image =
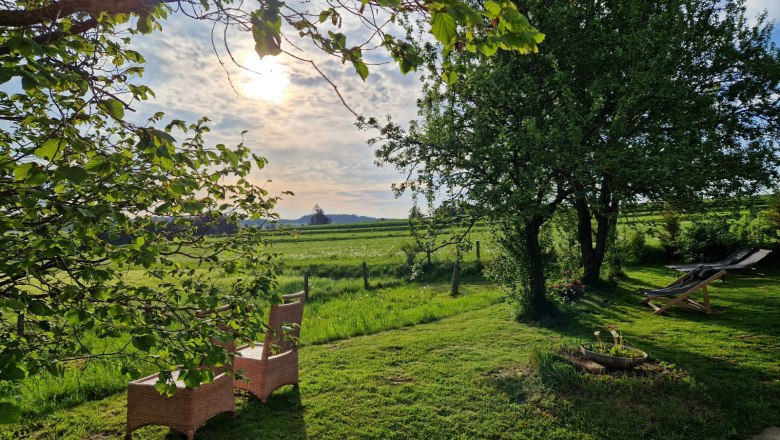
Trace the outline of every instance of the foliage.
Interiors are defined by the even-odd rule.
[[[694,216],[694,221],[681,232],[676,243],[680,255],[687,261],[711,261],[725,257],[739,247],[744,246],[760,247],[771,245],[774,239],[773,230],[763,214],[744,213],[736,217],[720,216]]]
[[[780,418],[780,389],[774,375],[778,372],[776,343],[780,328],[775,303],[780,300],[780,278],[775,267],[763,278],[745,278],[711,286],[711,299],[729,310],[715,320],[678,310],[674,319],[659,319],[637,304],[636,290],[642,286],[668,284],[670,276],[654,266],[629,269],[628,280],[602,293],[613,302],[609,309],[587,301],[576,304],[577,319],[554,325],[537,326],[514,322],[509,316],[509,306],[493,293],[494,304],[473,306],[447,318],[357,338],[345,336],[330,343],[306,345],[300,349],[301,388],[280,388],[266,404],[237,395],[237,417],[224,416],[210,421],[196,435],[205,440],[227,439],[256,440],[287,438],[337,439],[355,437],[371,439],[396,438],[401,425],[425,438],[497,438],[620,439],[630,432],[638,437],[677,440],[721,440],[750,437]],[[653,357],[665,365],[676,364],[675,375],[585,375],[562,366],[549,368],[551,363],[571,365],[553,354],[560,347],[588,338],[603,322],[621,322],[621,329],[652,351]],[[26,424],[0,429],[2,440],[105,437],[120,438],[124,432],[126,396],[121,393],[42,416],[28,416]],[[168,427],[149,427],[138,432],[138,436],[150,440],[171,438]],[[439,299],[446,304],[471,297],[469,293],[452,300],[445,286],[439,283]],[[358,282],[345,300],[370,299],[370,294],[361,296]],[[413,300],[418,292],[408,292],[397,297]],[[545,366],[543,375],[533,359],[541,358]],[[308,315],[304,320],[302,337],[306,337]],[[700,409],[693,418],[689,408]],[[755,302],[757,294],[767,301]]]
[[[632,230],[626,242],[626,251],[630,260],[634,263],[642,263],[647,253],[646,244],[646,236],[648,232],[641,228],[637,228]]]
[[[772,227],[774,228],[774,234],[776,239],[780,239],[780,194],[775,193],[769,199],[767,214],[767,219]]]
[[[613,328],[609,331],[613,339],[613,343],[609,343],[601,342],[600,337],[601,331],[595,331],[594,334],[598,342],[587,345],[587,349],[600,354],[616,357],[637,358],[645,356],[641,351],[635,348],[626,346],[625,339],[623,335]]]
[[[714,216],[710,217],[698,218],[681,232],[676,243],[680,255],[687,261],[700,262],[722,258],[741,245],[731,231],[728,219],[724,217]]]
[[[585,295],[586,288],[579,275],[573,272],[564,272],[562,278],[551,283],[548,283],[548,289],[554,298],[557,297],[565,302],[569,302],[581,299]]]
[[[319,205],[315,205],[313,209],[313,213],[309,219],[309,225],[323,225],[331,223],[331,219],[325,214],[323,209]]]
[[[555,313],[555,305],[546,296],[547,286],[540,292],[533,283],[540,276],[531,272],[542,270],[546,267],[550,267],[550,262],[554,258],[553,241],[548,229],[537,235],[540,240],[536,243],[539,248],[532,252],[528,248],[528,243],[534,241],[528,239],[526,230],[522,227],[505,225],[496,239],[498,246],[498,253],[495,259],[487,268],[486,275],[489,279],[500,286],[515,307],[514,313],[517,319],[527,319],[536,320],[546,318]],[[545,274],[541,275],[542,280],[546,279]]]
[[[247,146],[205,146],[206,118],[192,124],[177,120],[165,122],[162,112],[144,119],[128,117],[133,105],[155,95],[153,90],[139,83],[144,57],[126,47],[131,36],[161,30],[163,20],[174,12],[217,24],[251,33],[260,57],[283,53],[282,41],[292,41],[292,33],[352,65],[363,80],[368,74],[360,43],[347,44],[347,36],[323,23],[340,26],[342,14],[356,13],[371,30],[369,39],[386,49],[405,72],[415,68],[421,59],[411,44],[384,31],[409,13],[435,14],[433,34],[451,48],[456,37],[480,46],[497,44],[503,49],[533,51],[542,37],[509,2],[491,4],[485,11],[457,2],[419,4],[382,1],[329,8],[312,17],[306,3],[287,4],[274,0],[261,1],[254,10],[241,1],[201,1],[125,0],[102,2],[72,0],[1,3],[0,10],[0,162],[0,246],[4,248],[0,270],[0,381],[17,380],[46,370],[59,375],[66,364],[100,358],[118,358],[125,373],[134,378],[141,374],[134,361],[138,357],[154,364],[161,372],[158,391],[169,393],[174,389],[170,371],[180,364],[188,387],[211,380],[210,366],[222,366],[229,357],[211,337],[255,340],[263,330],[262,315],[250,306],[255,301],[269,298],[274,278],[272,256],[255,230],[240,228],[247,219],[273,218],[276,199],[248,180],[251,170],[264,167],[266,159],[252,154]],[[82,342],[89,335],[112,340],[130,336],[117,351],[97,352]],[[2,423],[18,419],[18,406],[2,401]],[[151,283],[132,283],[123,275],[139,268]],[[231,309],[198,320],[197,310],[208,310],[227,304]],[[232,233],[223,240],[207,241],[203,236],[214,229]],[[181,265],[180,256],[190,258],[191,265]],[[494,25],[480,32],[494,18]]]
[[[659,235],[661,245],[665,252],[669,255],[677,252],[678,240],[682,227],[682,215],[677,211],[671,208],[667,208],[661,211],[661,224],[662,230]]]

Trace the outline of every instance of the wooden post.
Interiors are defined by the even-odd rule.
[[[308,299],[309,295],[310,288],[309,287],[309,273],[308,271],[304,271],[303,275],[303,279],[305,298]]]
[[[368,269],[367,264],[365,261],[362,264],[362,272],[364,284],[364,289],[369,289]]]
[[[456,262],[453,271],[451,285],[451,295],[454,296],[458,295],[459,284],[460,272],[461,274],[460,254],[456,258]]]
[[[476,257],[477,261],[480,261],[480,241],[478,240],[476,240]]]
[[[431,264],[431,254],[430,245],[427,245],[426,248],[427,262],[427,264],[430,268]]]

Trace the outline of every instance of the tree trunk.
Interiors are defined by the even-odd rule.
[[[546,299],[546,280],[544,270],[544,257],[542,248],[539,240],[539,236],[543,220],[535,217],[524,224],[524,238],[527,252],[528,278],[530,291],[527,300],[525,314],[528,318],[535,319],[543,318],[551,315],[554,311],[552,304]]]
[[[619,202],[613,198],[611,191],[603,188],[599,205],[591,217],[591,210],[584,195],[579,195],[574,199],[578,217],[578,228],[577,233],[581,251],[584,272],[583,283],[587,285],[596,285],[600,283],[600,270],[603,265],[609,241],[609,235],[611,230],[617,226],[617,213],[619,209]],[[591,218],[595,218],[597,227],[594,235]]]
[[[587,285],[593,285],[598,284],[599,280],[600,267],[603,261],[603,254],[599,260],[593,245],[593,234],[590,210],[584,196],[578,196],[575,199],[575,206],[578,218],[577,227],[577,235],[580,246],[583,268],[584,270],[583,283]]]

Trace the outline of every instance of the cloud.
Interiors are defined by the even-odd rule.
[[[374,164],[373,152],[365,141],[374,134],[358,131],[354,124],[355,118],[344,106],[328,82],[308,64],[281,56],[277,58],[289,74],[289,85],[280,104],[253,98],[240,89],[246,74],[231,62],[219,40],[215,43],[225,65],[220,64],[212,45],[210,24],[175,15],[162,24],[164,31],[135,39],[132,46],[148,59],[143,82],[149,84],[157,94],[156,99],[137,105],[136,118],[141,122],[157,111],[164,111],[169,117],[193,121],[207,115],[212,121],[209,142],[234,145],[242,141],[256,152],[267,157],[271,163],[265,169],[251,177],[259,184],[272,180],[267,186],[272,191],[292,190],[297,197],[284,199],[278,209],[285,217],[296,217],[309,212],[316,202],[332,213],[344,212],[387,217],[405,217],[412,205],[410,198],[395,199],[390,190],[391,183],[402,180],[402,176],[391,167],[378,168]],[[396,122],[403,123],[416,117],[416,100],[420,94],[419,76],[415,73],[404,75],[382,50],[365,54],[369,63],[388,62],[370,66],[370,75],[363,83],[350,65],[302,44],[298,55],[312,58],[339,90],[350,107],[360,114],[382,118],[389,113]],[[254,57],[252,37],[247,33],[230,33],[229,38],[235,59],[242,63]],[[748,14],[755,16],[764,9],[768,10],[770,20],[780,21],[780,2],[776,0],[748,0]],[[366,35],[358,25],[347,20],[340,31],[349,34],[349,42],[358,40],[355,34]],[[314,3],[310,10],[318,10]]]

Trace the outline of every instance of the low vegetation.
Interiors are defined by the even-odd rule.
[[[307,253],[318,262],[324,276],[310,277],[311,296],[307,302],[301,339],[301,387],[278,390],[266,405],[239,393],[239,417],[219,416],[198,431],[198,439],[321,438],[546,438],[579,439],[621,438],[628,431],[642,438],[696,439],[743,438],[767,426],[780,424],[780,309],[774,306],[780,299],[780,267],[769,270],[766,277],[732,277],[711,287],[711,302],[724,313],[708,316],[678,310],[656,317],[639,303],[638,287],[663,287],[674,277],[657,265],[628,265],[614,286],[586,290],[582,300],[562,305],[560,318],[535,324],[518,323],[500,291],[473,272],[465,277],[458,296],[451,297],[445,270],[453,261],[445,252],[436,256],[440,274],[410,283],[407,276],[370,276],[371,287],[365,290],[362,279],[343,273],[342,267],[370,257],[356,252],[352,263],[319,258],[311,249],[327,249],[326,242],[342,251],[349,247],[379,253],[371,265],[406,267],[405,257],[396,244],[372,237],[369,231],[364,239],[328,241],[328,234],[316,234],[322,241],[285,242],[288,261],[298,258],[300,265],[287,268],[279,280],[279,293],[303,289],[301,270],[308,267]],[[47,374],[1,390],[4,397],[21,396],[23,424],[0,429],[0,439],[121,438],[124,428],[126,379],[111,362],[91,362],[82,371],[74,365],[61,378]],[[593,340],[594,329],[607,335],[614,324],[628,343],[647,352],[661,373],[645,376],[636,374],[593,376],[579,371],[557,353]],[[133,434],[138,439],[170,438],[169,428],[146,427]],[[469,253],[464,263],[473,265],[474,255]],[[104,343],[96,338],[88,343]]]

